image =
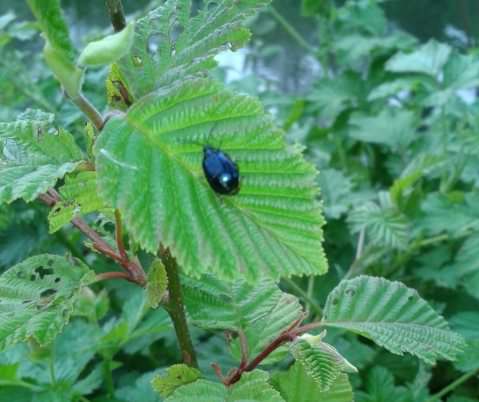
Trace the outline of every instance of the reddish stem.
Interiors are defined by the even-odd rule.
[[[243,373],[252,371],[274,351],[285,343],[294,341],[300,334],[307,332],[312,329],[315,329],[323,325],[321,322],[312,323],[301,326],[300,325],[304,318],[304,315],[296,320],[285,330],[272,341],[252,360],[246,364],[242,361],[239,367],[235,369],[225,378],[221,375],[221,369],[216,363],[213,367],[216,373],[225,386],[231,386],[240,380]]]
[[[114,279],[122,279],[130,281],[132,281],[132,279],[130,275],[126,272],[114,271],[110,272],[107,272],[95,275],[98,282],[99,281]]]
[[[118,229],[118,221],[115,229],[119,251],[114,250],[105,240],[80,217],[76,217],[70,222],[87,237],[92,241],[92,245],[94,249],[113,260],[125,269],[127,273],[113,272],[107,274],[115,274],[110,277],[126,279],[143,287],[146,283],[146,278],[145,273],[139,262],[130,260],[124,248],[122,240],[118,240],[122,235],[121,225]],[[52,208],[61,198],[60,194],[55,189],[51,188],[45,194],[41,194],[38,198]],[[108,275],[107,276],[102,279],[107,279]]]

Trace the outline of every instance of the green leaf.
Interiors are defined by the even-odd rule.
[[[153,389],[157,392],[164,398],[166,398],[172,394],[179,387],[193,382],[199,379],[201,375],[201,371],[183,364],[176,364],[169,367],[166,371],[166,375],[163,376],[159,375],[155,376],[151,382]]]
[[[157,371],[153,372],[149,372],[138,377],[135,380],[132,384],[127,385],[123,385],[115,389],[115,397],[118,399],[105,401],[106,402],[141,402],[161,402],[162,400],[156,392],[152,389],[151,384],[152,378],[156,375]],[[102,400],[98,402],[103,402],[103,398]]]
[[[148,272],[147,289],[146,287],[147,293],[148,303],[150,307],[155,308],[159,306],[164,295],[167,290],[168,283],[168,279],[167,275],[166,270],[160,259],[155,259],[151,265]]]
[[[45,60],[57,79],[63,87],[68,96],[73,99],[77,98],[80,92],[83,78],[83,71],[73,65],[64,53],[60,50],[54,47],[48,42],[46,42],[43,53]]]
[[[327,326],[346,329],[366,337],[393,353],[401,355],[405,352],[410,353],[433,365],[438,358],[454,360],[464,345],[462,337],[450,330],[447,323],[427,302],[420,298],[417,292],[398,282],[392,282],[385,279],[363,276],[354,279],[342,281],[330,294],[327,299],[324,311],[324,324]]]
[[[28,3],[40,26],[45,38],[44,56],[47,63],[70,97],[75,98],[78,94],[80,90],[82,81],[82,71],[74,66],[75,51],[69,35],[67,25],[64,19],[59,0],[28,0]]]
[[[324,119],[327,126],[331,126],[342,112],[348,109],[352,108],[358,104],[363,90],[363,84],[360,78],[356,73],[348,72],[335,79],[324,79],[319,82],[313,91],[309,94],[308,99],[311,103],[313,108],[319,112],[321,117]]]
[[[298,363],[303,367],[306,372],[318,385],[321,392],[328,391],[334,384],[342,372],[357,372],[357,369],[352,365],[332,346],[322,341],[323,335],[313,336],[306,334],[291,344],[290,351]]]
[[[301,11],[302,15],[307,16],[311,16],[328,11],[331,5],[329,0],[302,0],[302,4]]]
[[[464,336],[467,341],[467,345],[465,348],[463,353],[459,355],[457,360],[454,365],[461,371],[466,372],[474,371],[479,369],[479,313],[475,311],[465,311],[457,314],[450,318],[450,323],[452,328],[459,333]]]
[[[96,66],[110,64],[115,62],[130,52],[133,43],[134,31],[134,22],[130,23],[121,31],[110,35],[97,41],[89,42],[78,58],[78,64],[82,66]]]
[[[352,231],[356,233],[365,230],[368,238],[371,243],[385,246],[397,249],[404,249],[407,245],[410,233],[409,224],[405,216],[396,208],[391,205],[391,201],[388,193],[380,193],[380,205],[373,202],[369,202],[354,209],[349,215],[348,220],[351,225]]]
[[[379,114],[373,116],[364,114],[359,112],[352,115],[349,122],[351,127],[348,133],[351,137],[360,141],[386,145],[395,148],[408,146],[415,138],[416,134],[416,118],[414,112],[395,108],[383,108]]]
[[[346,374],[340,374],[332,385],[328,391],[322,391],[317,383],[306,371],[299,363],[295,363],[287,372],[277,373],[273,378],[273,384],[280,392],[286,402],[353,402],[353,394],[352,389]]]
[[[191,18],[192,0],[167,0],[164,4],[153,10],[147,15],[137,21],[133,45],[130,55],[120,60],[118,65],[134,98],[138,98],[150,92],[154,89],[199,73],[217,66],[214,57],[224,50],[240,48],[249,40],[250,33],[243,25],[246,19],[268,4],[271,0],[227,0],[219,2],[207,1],[204,8]]]
[[[28,4],[37,20],[46,39],[52,47],[61,51],[68,57],[69,61],[73,62],[75,53],[72,41],[71,41],[67,25],[62,12],[60,4],[60,0],[27,0]]]
[[[40,255],[28,259],[4,272],[0,277],[0,341],[0,348],[33,338],[41,345],[49,343],[63,328],[68,321],[73,309],[75,299],[82,287],[87,285],[94,280],[94,273],[78,261],[70,261],[63,257],[51,255]]]
[[[244,374],[239,382],[228,388],[222,384],[204,380],[198,380],[188,385],[180,387],[169,397],[164,402],[256,402],[284,402],[284,400],[277,391],[274,390],[269,383],[269,375],[265,372],[257,370],[256,371]]]
[[[112,209],[105,206],[97,191],[97,182],[96,173],[91,171],[84,171],[74,175],[66,175],[65,184],[58,190],[62,198],[51,210],[48,217],[49,223],[49,229],[50,233],[56,232],[63,226],[67,224],[76,217],[93,212],[101,212],[112,215]]]
[[[453,263],[447,265],[445,269],[458,280],[458,281],[472,297],[479,299],[479,291],[478,293],[479,280],[479,233],[474,233],[466,239],[458,251],[455,259]]]
[[[435,40],[431,40],[411,53],[405,53],[401,52],[392,57],[386,64],[385,68],[389,71],[399,73],[421,73],[429,75],[433,77],[437,77],[448,60],[452,50],[450,46],[439,43]]]
[[[108,358],[112,358],[121,348],[128,353],[135,353],[147,346],[166,332],[171,330],[171,322],[168,315],[164,309],[153,310],[148,306],[148,302],[145,289],[140,288],[129,289],[126,302],[122,306],[122,311],[120,316],[107,322],[103,327],[103,335],[99,342],[99,348],[102,354]]]
[[[282,332],[302,316],[302,309],[298,301],[294,296],[281,292],[275,284],[269,279],[260,279],[254,284],[249,284],[244,281],[226,282],[220,281],[211,276],[204,276],[199,280],[183,279],[185,303],[189,314],[194,324],[206,329],[226,329],[236,332],[242,332],[247,338],[249,355],[253,357]]]
[[[326,261],[321,244],[323,219],[316,196],[314,168],[303,160],[297,148],[286,148],[280,131],[274,127],[257,100],[230,92],[208,79],[185,80],[185,81],[146,96],[132,106],[124,117],[112,117],[101,132],[95,147],[99,189],[107,202],[120,210],[131,235],[147,251],[155,253],[161,243],[170,249],[186,273],[195,275],[210,272],[229,278],[245,277],[254,279],[263,274],[276,278],[296,274],[320,274],[326,271]],[[202,170],[202,151],[205,144],[220,147],[240,166],[241,188],[236,196],[219,196],[208,184]]]
[[[421,204],[421,214],[416,220],[416,228],[425,232],[430,235],[446,232],[454,236],[460,236],[468,228],[479,227],[479,214],[476,207],[478,199],[478,193],[469,193],[464,196],[458,197],[454,197],[454,193],[450,195],[437,192],[430,192]]]
[[[318,180],[321,191],[322,198],[324,201],[324,209],[326,217],[333,219],[338,219],[349,209],[352,203],[351,196],[353,185],[351,179],[343,174],[341,171],[334,169],[325,169],[320,172]]]
[[[364,402],[388,402],[392,401],[403,402],[412,402],[407,395],[407,390],[403,387],[395,387],[393,375],[385,368],[378,366],[377,367],[373,367],[368,376],[366,382],[366,392],[362,392],[358,393],[359,401]]]
[[[0,203],[9,203],[22,197],[27,202],[32,201],[39,195],[46,192],[49,188],[54,186],[57,180],[77,167],[82,158],[82,152],[75,143],[72,135],[61,129],[56,128],[53,122],[53,115],[38,111],[28,110],[14,122],[0,123],[0,151],[3,147],[3,153],[0,154]]]

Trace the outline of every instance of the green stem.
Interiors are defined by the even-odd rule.
[[[196,355],[191,338],[186,318],[179,273],[179,268],[176,261],[171,255],[168,249],[162,247],[159,254],[167,272],[169,299],[166,305],[166,309],[170,316],[173,323],[184,363],[190,366],[197,368],[198,366]]]
[[[104,121],[102,116],[90,101],[80,92],[76,97],[72,99],[75,104],[88,118],[97,129],[97,130],[101,131],[104,125]]]
[[[285,30],[299,45],[309,52],[316,53],[317,49],[310,45],[292,25],[272,6],[269,6],[269,10],[271,14]]]
[[[56,382],[56,379],[54,363],[54,357],[53,353],[55,352],[52,352],[52,354],[50,357],[48,367],[49,369],[50,381],[53,386]]]
[[[103,363],[103,376],[106,389],[109,397],[113,396],[114,392],[114,385],[113,380],[112,369],[111,365],[112,361],[110,358],[105,358],[104,362]]]
[[[465,382],[479,373],[479,369],[478,370],[467,373],[466,373],[454,381],[437,393],[427,400],[426,402],[434,402],[439,400],[445,395],[452,391]]]
[[[292,280],[287,278],[283,280],[285,281],[285,283],[291,288],[302,298],[308,303],[313,311],[320,317],[322,316],[322,309],[310,295]]]
[[[116,33],[124,29],[126,25],[126,21],[123,8],[122,1],[120,0],[106,0],[106,4],[109,12],[111,23]]]

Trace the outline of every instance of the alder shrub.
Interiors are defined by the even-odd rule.
[[[354,384],[359,385],[362,366],[366,369],[366,392],[357,393],[360,401],[394,400],[426,400],[429,368],[439,360],[455,360],[467,345],[462,336],[450,329],[437,304],[430,305],[418,292],[384,273],[367,270],[389,255],[400,269],[423,244],[409,244],[406,213],[400,209],[410,207],[423,170],[437,161],[434,157],[415,160],[394,183],[390,191],[346,200],[354,190],[347,173],[331,168],[318,178],[315,165],[304,158],[301,147],[285,142],[283,128],[268,114],[258,98],[240,93],[212,77],[216,54],[244,46],[251,37],[246,22],[270,5],[268,0],[206,0],[198,11],[189,0],[165,0],[126,25],[116,1],[108,1],[115,33],[91,41],[80,51],[73,45],[58,0],[27,0],[37,24],[13,24],[14,16],[1,17],[6,31],[1,55],[5,60],[5,94],[11,84],[38,108],[29,108],[0,124],[0,228],[12,228],[12,236],[2,235],[1,264],[10,266],[0,275],[0,401],[165,401],[352,402]],[[434,41],[411,53],[416,43],[404,34],[385,35],[379,30],[363,34],[369,15],[385,19],[375,2],[350,2],[328,18],[311,2],[304,2],[305,9],[321,13],[322,26],[341,34],[341,23],[356,21],[356,33],[331,41],[315,54],[323,62],[336,52],[346,58],[334,78],[323,78],[302,101],[291,101],[294,111],[284,128],[299,122],[310,130],[306,140],[309,154],[315,142],[339,144],[327,136],[349,124],[354,126],[353,140],[393,147],[410,147],[414,136],[377,134],[382,130],[401,130],[414,119],[407,109],[381,109],[374,121],[364,104],[390,96],[403,87],[420,91],[421,81],[413,73],[430,74],[427,91],[452,50]],[[349,211],[348,222],[366,248],[322,302],[301,287],[304,282],[290,277],[316,278],[318,284],[329,269],[323,246],[324,222],[318,179],[325,191],[326,215],[333,222]],[[422,360],[417,387],[396,389],[386,369],[369,370],[359,356],[372,351],[373,343],[393,354]],[[399,52],[386,62],[391,76],[371,93],[362,90],[366,80],[355,67],[366,53],[384,55]],[[220,192],[203,166],[206,149],[240,174],[239,191]],[[44,42],[42,57],[31,64],[46,63],[57,82],[47,80],[49,73],[25,66],[19,53],[7,49],[8,41],[31,39],[40,29]],[[109,71],[102,95],[109,111],[101,115],[93,105],[89,81],[105,65]],[[448,199],[439,194],[426,198],[432,208],[447,208]],[[321,113],[331,131],[320,130],[310,117]],[[336,342],[345,331],[361,337],[349,336],[349,349]],[[375,149],[363,147],[350,158],[360,160],[362,151],[374,158]],[[28,83],[44,78],[50,84],[38,91]],[[456,63],[469,63],[466,58],[455,57]],[[78,118],[87,124],[73,125]],[[329,265],[339,265],[330,256]]]

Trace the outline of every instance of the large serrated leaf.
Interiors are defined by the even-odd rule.
[[[192,0],[167,0],[159,7],[154,9],[147,15],[137,21],[133,46],[130,55],[121,59],[118,65],[127,82],[127,85],[136,99],[163,85],[173,82],[209,69],[217,65],[213,57],[224,50],[237,48],[246,43],[250,36],[249,31],[242,26],[247,18],[252,16],[261,8],[267,5],[271,0],[240,0],[206,1],[205,7],[192,18]]]
[[[183,278],[185,304],[194,324],[207,329],[226,329],[237,332],[241,332],[245,335],[248,345],[248,351],[251,358],[258,353],[270,342],[302,316],[302,307],[294,296],[281,292],[274,282],[268,279],[260,279],[253,285],[240,280],[230,283],[217,280],[210,276],[204,276],[199,282]]]
[[[271,119],[264,114],[261,104],[257,100],[225,90],[219,84],[207,79],[194,79],[160,90],[145,97],[133,105],[124,117],[114,117],[109,120],[99,137],[95,146],[99,188],[106,201],[120,210],[132,237],[151,253],[156,252],[160,243],[169,248],[187,273],[197,275],[207,272],[213,272],[228,278],[243,276],[253,279],[263,274],[276,278],[296,274],[320,274],[326,272],[327,266],[321,243],[323,219],[319,203],[316,199],[315,170],[310,164],[306,163],[297,149],[285,147],[281,132],[273,126]],[[230,155],[239,166],[242,184],[238,195],[226,197],[216,194],[205,179],[202,169],[202,151],[205,144],[219,147]]]
[[[30,202],[40,194],[45,192],[67,173],[73,171],[82,159],[82,152],[75,143],[71,134],[61,129],[57,129],[53,122],[53,115],[34,110],[27,110],[14,122],[0,123],[0,203],[8,203],[20,198]]]
[[[253,372],[243,374],[241,380],[233,386],[226,388],[223,384],[205,380],[198,380],[188,385],[180,387],[169,397],[164,402],[262,402],[284,402],[284,400],[277,391],[273,389],[269,383],[269,377],[268,373],[257,370]]]
[[[316,381],[311,377],[307,373],[303,367],[299,363],[295,363],[287,372],[276,374],[273,378],[273,384],[280,392],[286,402],[353,402],[353,396],[352,388],[346,374],[341,374],[336,379],[328,391],[322,391]]]
[[[87,285],[96,279],[94,273],[77,260],[71,261],[63,257],[52,255],[39,255],[28,259],[16,265],[5,272],[0,276],[0,349],[13,344],[33,338],[41,345],[47,344],[60,332],[69,319],[78,293],[82,287]]]
[[[392,282],[382,278],[362,276],[354,279],[342,281],[329,295],[324,310],[324,326],[343,328],[357,333],[371,339],[379,345],[393,353],[401,355],[406,351],[432,364],[439,358],[454,360],[456,356],[464,345],[463,339],[457,334],[451,331],[447,323],[427,302],[420,298],[417,292],[398,282]]]

